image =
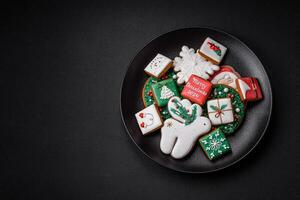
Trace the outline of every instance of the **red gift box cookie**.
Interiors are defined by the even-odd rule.
[[[183,97],[192,101],[199,104],[200,105],[204,105],[208,96],[209,96],[210,92],[212,88],[212,84],[210,82],[195,75],[191,75],[181,94]]]
[[[236,79],[236,83],[237,89],[243,101],[256,101],[262,99],[262,92],[259,84],[257,79],[252,77],[244,77],[242,78]]]

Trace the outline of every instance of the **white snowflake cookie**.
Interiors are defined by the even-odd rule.
[[[197,53],[195,53],[195,50],[186,46],[182,46],[182,50],[179,55],[181,56],[180,57],[176,57],[173,64],[174,66],[174,71],[177,72],[177,83],[179,84],[183,84],[183,83],[188,81],[189,77],[193,74],[207,80],[210,76],[214,74],[214,72],[219,70],[219,66],[215,65],[208,61]]]
[[[196,142],[199,137],[207,133],[211,130],[211,123],[209,119],[202,116],[202,109],[199,105],[195,104],[192,105],[184,100],[180,100],[180,98],[176,97],[172,97],[168,102],[172,102],[168,104],[172,116],[177,119],[170,118],[165,121],[163,126],[161,129],[161,135],[160,148],[163,153],[167,154],[171,154],[172,157],[176,159],[180,159],[186,156],[192,149]]]

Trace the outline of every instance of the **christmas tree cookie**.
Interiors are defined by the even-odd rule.
[[[229,135],[235,132],[235,131],[243,121],[245,114],[245,106],[240,96],[236,90],[226,85],[225,85],[217,84],[219,85],[214,85],[210,95],[209,99],[230,98],[231,102],[234,120],[233,122],[226,124],[217,125],[217,127],[221,129],[224,134]]]
[[[207,156],[210,160],[213,160],[231,151],[230,143],[229,143],[221,129],[215,129],[215,130],[204,136],[199,140],[201,146]]]
[[[158,129],[162,126],[162,121],[160,117],[159,113],[155,105],[153,104],[135,114],[136,119],[140,129],[143,135],[149,134],[149,133],[153,132]]]
[[[162,80],[165,80],[171,78],[175,79],[176,78],[176,74],[172,71],[174,70],[169,70],[166,74],[159,79],[152,76],[148,78],[144,85],[142,92],[142,97],[145,108],[146,107],[154,103],[154,99],[152,89],[151,90],[152,86],[153,85]],[[171,117],[166,106],[162,107],[159,107],[158,109],[163,119],[167,119]],[[180,94],[181,90],[182,92],[183,87],[184,86],[179,85],[177,88]]]
[[[175,96],[179,96],[179,95],[176,84],[171,77],[170,79],[164,80],[152,85],[152,90],[154,98],[158,106],[162,107],[163,106],[167,105],[168,102],[171,97]]]
[[[210,61],[214,64],[219,65],[222,60],[227,50],[227,48],[221,44],[214,40],[208,37],[209,38],[206,38],[199,50],[198,53]]]
[[[210,93],[212,86],[212,84],[208,81],[201,78],[195,75],[191,75],[181,94],[184,97],[194,102],[200,104],[198,105],[203,105],[206,101],[206,100]]]
[[[168,70],[172,65],[172,60],[165,56],[161,54],[157,54],[153,60],[148,64],[144,70],[148,75],[153,76],[157,78],[160,78],[164,73],[168,71]]]

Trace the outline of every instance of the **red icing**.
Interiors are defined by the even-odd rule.
[[[143,122],[139,125],[143,128],[145,127],[145,123]]]
[[[201,78],[195,75],[191,75],[189,79],[183,90],[181,94],[183,97],[201,105],[203,105],[206,101],[206,100],[210,93],[212,86],[212,84],[208,81]]]
[[[138,115],[142,118],[145,116],[143,115],[145,114],[141,113]]]
[[[214,77],[221,73],[226,72],[230,72],[234,73],[237,77],[241,77],[240,76],[234,69],[234,68],[229,65],[224,65],[222,66],[221,66],[219,71],[215,72],[211,77],[210,75],[209,81],[213,80]]]
[[[220,48],[214,44],[210,42],[207,42],[207,43],[209,46],[209,48],[215,51],[221,50],[220,49]]]
[[[243,95],[239,95],[241,96],[243,100],[248,101],[254,101],[262,99],[262,92],[259,84],[257,79],[252,77],[242,77],[244,78],[240,78],[240,80],[244,81],[250,88],[251,89],[246,92],[246,97],[247,98],[243,99]],[[237,83],[238,85],[238,80]]]

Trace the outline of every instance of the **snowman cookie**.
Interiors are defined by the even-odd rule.
[[[170,154],[174,159],[180,159],[186,156],[192,149],[196,142],[199,137],[209,132],[211,128],[211,123],[209,119],[202,116],[202,109],[199,105],[195,104],[188,107],[188,103],[184,101],[179,101],[178,97],[173,97],[169,100],[170,102],[170,112],[174,106],[175,103],[175,109],[173,116],[176,115],[177,120],[173,118],[170,118],[165,121],[163,126],[161,129],[161,135],[160,148],[162,152],[166,154]]]

